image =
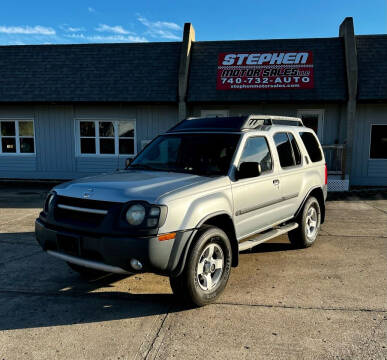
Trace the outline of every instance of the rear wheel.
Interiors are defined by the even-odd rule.
[[[188,255],[186,266],[182,274],[177,277],[170,277],[170,283],[174,294],[188,302],[200,306],[210,304],[218,298],[223,291],[228,281],[231,268],[232,258],[232,254],[230,242],[226,234],[219,228],[206,226],[199,231],[196,242]]]
[[[300,248],[304,248],[312,246],[317,238],[321,223],[321,212],[320,205],[318,201],[315,197],[312,196],[307,199],[298,220],[299,227],[296,229],[289,232],[288,235],[289,239],[293,246]]]

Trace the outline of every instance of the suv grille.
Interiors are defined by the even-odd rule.
[[[60,222],[71,223],[75,223],[79,225],[97,226],[101,223],[112,206],[116,205],[116,203],[103,201],[76,198],[61,196],[58,195],[54,215],[56,220]]]

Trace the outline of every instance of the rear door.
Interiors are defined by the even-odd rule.
[[[280,200],[280,194],[278,184],[277,170],[273,161],[272,151],[269,146],[268,139],[264,136],[253,136],[246,137],[244,145],[242,144],[243,149],[239,160],[236,166],[238,169],[242,162],[257,162],[261,164],[262,174],[256,177],[236,180],[232,181],[232,188],[234,204],[234,219],[237,236],[238,239],[255,233],[273,223],[281,217],[281,213],[277,211],[276,203]]]
[[[299,197],[302,196],[301,191],[303,184],[304,169],[303,168],[303,161],[299,146],[294,135],[290,132],[276,132],[273,137],[278,155],[280,164],[279,177],[280,185],[279,183],[279,188],[282,200],[281,207],[287,217],[292,217],[297,210],[300,203]]]

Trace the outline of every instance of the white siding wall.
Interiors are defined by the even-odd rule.
[[[387,160],[381,159],[369,159],[371,128],[372,124],[387,124],[387,104],[359,104],[357,108],[357,116],[354,131],[355,145],[354,143],[351,182],[354,185],[362,185],[387,186]]]
[[[26,173],[28,174],[36,171],[36,155],[9,155],[11,156],[0,155],[0,178],[7,178],[18,177],[23,178]],[[0,107],[0,118],[5,119],[9,118],[12,119],[18,118],[19,119],[33,119],[35,115],[34,108],[29,106],[12,106],[4,105]]]
[[[33,118],[35,122],[35,138],[36,156],[0,156],[0,178],[54,179],[70,179],[105,172],[109,172],[124,167],[126,157],[77,157],[75,151],[75,119],[89,118],[96,119],[136,119],[137,152],[141,150],[141,140],[150,140],[159,134],[165,131],[178,121],[177,106],[169,105],[30,105],[18,105],[8,106],[0,105],[0,118]]]
[[[0,105],[0,118],[34,118],[35,124],[36,156],[0,156],[0,178],[59,179],[69,179],[97,173],[113,171],[124,166],[125,157],[77,157],[75,153],[75,136],[74,123],[76,118],[132,119],[136,119],[137,152],[141,150],[141,140],[151,140],[160,133],[164,132],[178,121],[177,106],[171,105],[116,105]],[[369,160],[370,134],[372,124],[387,124],[387,104],[359,104],[357,110],[357,117],[354,130],[355,141],[351,179],[352,185],[387,185],[387,160]],[[296,116],[298,109],[325,109],[324,134],[323,144],[343,143],[345,135],[345,104],[311,104],[307,105],[297,104],[243,104],[241,105],[196,105],[191,107],[189,116],[199,116],[202,109],[228,109],[230,116],[251,113],[260,113]]]

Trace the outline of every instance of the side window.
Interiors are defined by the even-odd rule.
[[[296,165],[295,164],[293,157],[292,150],[292,146],[288,137],[287,133],[278,133],[274,135],[274,139],[279,157],[281,167],[284,168],[292,166]]]
[[[134,155],[136,147],[135,140],[135,121],[131,120],[125,121],[82,120],[78,121],[79,127],[79,153],[82,155]]]
[[[292,133],[288,133],[290,140],[293,152],[295,163],[296,165],[300,165],[301,163],[301,154],[296,140]]]
[[[307,151],[312,162],[317,162],[322,160],[322,154],[318,143],[315,136],[311,133],[307,132],[300,132],[300,136],[304,144]]]
[[[35,154],[35,146],[34,125],[33,120],[0,120],[0,154],[8,155],[13,153],[14,154]]]
[[[251,137],[247,139],[240,161],[240,163],[245,162],[256,162],[260,163],[261,167],[262,173],[272,170],[272,159],[268,145],[267,140],[263,137]]]

